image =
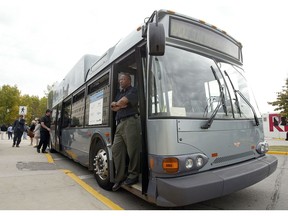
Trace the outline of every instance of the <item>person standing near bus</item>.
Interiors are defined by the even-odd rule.
[[[47,153],[46,150],[47,147],[49,143],[50,139],[50,134],[51,128],[50,130],[51,122],[51,118],[50,118],[52,111],[49,109],[47,109],[45,114],[46,115],[42,117],[40,121],[41,126],[40,131],[40,141],[37,147],[37,152],[40,153],[41,147],[42,147],[42,153]],[[43,148],[42,146],[43,145]]]
[[[16,147],[19,147],[19,145],[21,142],[21,138],[25,129],[25,123],[24,116],[22,115],[20,115],[19,118],[14,121],[13,127],[14,135],[12,148],[13,147],[16,145]]]
[[[40,121],[37,117],[35,120],[36,123],[35,128],[33,132],[34,133],[35,145],[32,147],[37,147],[39,142],[40,134],[40,127],[41,129]]]
[[[8,140],[10,140],[10,138],[13,139],[12,133],[13,135],[13,129],[12,125],[9,125],[8,129],[7,130],[8,136]]]
[[[2,124],[0,134],[1,132],[1,138],[3,141],[4,138],[5,133],[6,135],[7,129],[7,128],[5,124]]]
[[[116,112],[116,120],[117,126],[112,147],[112,155],[115,168],[115,183],[111,190],[116,191],[121,187],[122,183],[125,185],[130,185],[134,184],[138,182],[139,170],[140,142],[141,142],[140,129],[140,125],[138,111],[138,98],[137,89],[131,86],[131,78],[130,74],[126,73],[121,73],[119,81],[120,86],[120,90],[116,96],[115,100],[111,104],[111,109]],[[125,172],[126,168],[126,157],[127,153],[129,158],[128,173]]]
[[[36,122],[35,120],[32,120],[31,124],[28,130],[28,135],[30,138],[30,145],[33,146],[34,131],[35,130]]]

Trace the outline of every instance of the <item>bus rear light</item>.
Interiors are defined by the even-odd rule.
[[[165,172],[170,173],[174,173],[178,172],[179,168],[179,163],[177,158],[164,158],[162,162],[162,167]]]

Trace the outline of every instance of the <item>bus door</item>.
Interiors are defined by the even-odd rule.
[[[50,130],[51,128],[50,136],[50,140],[49,144],[50,150],[51,152],[51,149],[56,149],[56,146],[55,148],[57,141],[58,143],[58,139],[56,131],[57,123],[57,105],[56,107],[52,109],[51,122],[51,123]]]
[[[65,135],[65,131],[64,130],[70,126],[71,102],[71,97],[63,102],[63,104],[58,107],[58,114],[56,131],[58,135],[59,140],[58,145],[56,150],[61,151],[63,150],[63,145],[64,145],[70,141]]]
[[[120,87],[119,84],[119,78],[121,73],[129,73],[131,77],[131,85],[137,88],[138,84],[137,76],[136,59],[135,52],[134,52],[123,58],[115,64],[114,65],[113,70],[112,87],[112,96],[111,101],[114,101],[117,93],[118,92]],[[112,131],[112,136],[113,138],[116,130],[116,120],[115,122],[116,113],[114,112],[112,112],[112,119],[111,117],[112,125],[111,129]]]
[[[60,120],[61,114],[62,104],[58,104],[54,109],[53,107],[52,118],[51,131],[52,131],[50,135],[51,135],[51,149],[55,149],[56,151],[60,151],[59,145],[60,139],[59,135],[60,133]]]
[[[140,156],[140,174],[139,179],[142,183],[142,189],[144,189],[143,193],[146,191],[148,183],[148,176],[147,156],[146,145],[144,145],[143,134],[145,137],[145,127],[146,129],[145,122],[145,95],[144,91],[145,87],[145,82],[143,73],[144,65],[147,63],[144,60],[146,54],[143,48],[137,48],[135,52],[130,53],[115,64],[113,70],[113,78],[112,83],[113,87],[112,94],[112,101],[114,100],[119,89],[119,84],[118,80],[121,73],[129,73],[131,77],[131,85],[137,88],[138,92],[138,100],[139,98],[138,107],[138,111],[140,115],[141,122],[142,146]],[[112,133],[114,138],[116,127],[115,117],[117,113],[113,112],[112,119],[113,123],[111,129],[112,127]]]
[[[147,59],[146,46],[141,46],[143,47],[137,47],[136,50],[136,56],[137,62],[136,60],[138,83],[139,83],[138,88],[139,107],[141,124],[142,144],[140,161],[141,161],[142,185],[142,194],[146,194],[148,188],[149,178],[148,156],[148,151],[146,143],[147,143],[146,116],[147,116],[146,109],[146,86],[147,81],[146,79],[147,63]]]
[[[62,104],[59,104],[57,107],[56,119],[55,124],[55,150],[57,151],[61,151],[61,143],[60,139],[61,131],[61,118]]]

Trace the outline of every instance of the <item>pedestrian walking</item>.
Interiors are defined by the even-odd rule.
[[[16,121],[15,119],[13,126],[12,125],[14,133],[13,143],[12,147],[14,147],[16,144],[16,147],[19,147],[19,145],[21,142],[21,138],[25,129],[25,121],[23,115],[20,115],[18,120],[17,118]]]
[[[8,129],[7,130],[8,136],[8,140],[13,139],[12,133],[13,135],[13,129],[12,125],[9,125]]]
[[[1,133],[0,131],[1,135],[1,138],[3,141],[4,137],[5,133],[6,135],[7,129],[7,128],[5,124],[2,124],[1,129]]]

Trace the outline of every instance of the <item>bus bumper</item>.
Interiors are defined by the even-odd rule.
[[[158,194],[156,204],[160,206],[183,206],[218,197],[223,196],[250,186],[266,178],[276,170],[278,161],[276,157],[272,155],[265,155],[263,157],[227,167],[216,169],[214,170],[187,176],[166,179],[162,178],[157,178],[157,192]]]

